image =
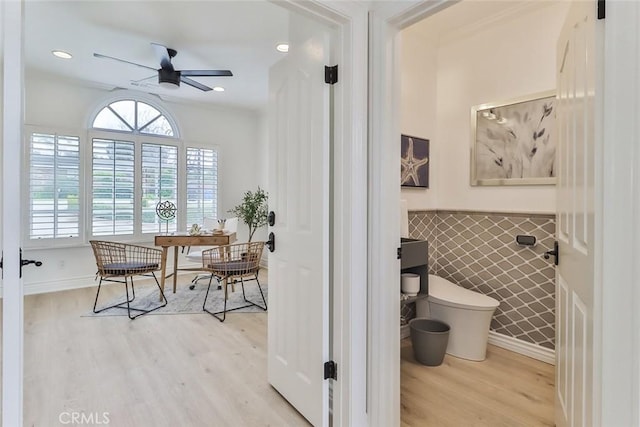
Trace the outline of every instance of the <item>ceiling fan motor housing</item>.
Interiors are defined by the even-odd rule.
[[[158,80],[159,84],[171,84],[176,86],[180,86],[180,80],[181,76],[180,71],[165,69],[162,68],[158,70]]]

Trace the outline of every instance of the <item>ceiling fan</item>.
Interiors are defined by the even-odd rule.
[[[97,53],[92,54],[97,58],[109,59],[133,65],[150,70],[157,71],[159,84],[164,87],[171,88],[175,88],[179,87],[181,82],[203,91],[211,91],[211,88],[188,77],[221,77],[234,76],[230,70],[175,70],[170,60],[177,55],[177,50],[155,43],[151,44],[160,63],[159,69],[117,58]]]

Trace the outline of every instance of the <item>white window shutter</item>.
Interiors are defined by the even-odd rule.
[[[28,209],[29,219],[28,240],[36,240],[71,239],[80,237],[80,166],[79,137],[40,133],[32,133],[30,138],[29,161],[29,205]]]
[[[217,152],[212,149],[194,148],[188,147],[186,152],[187,206],[187,225],[195,223],[200,224],[204,224],[204,218],[217,218],[218,214],[217,198]]]
[[[135,151],[133,142],[95,138],[92,142],[92,205],[91,209],[92,231],[92,236],[119,235],[134,235],[134,209],[135,203],[134,196],[135,174]]]
[[[141,177],[142,181],[141,220],[142,233],[156,233],[167,230],[167,222],[159,219],[156,213],[156,204],[161,201],[169,201],[178,206],[178,148],[174,146],[147,143],[143,143],[141,148],[142,158],[142,170]],[[175,218],[168,222],[168,231],[175,231],[177,222]]]

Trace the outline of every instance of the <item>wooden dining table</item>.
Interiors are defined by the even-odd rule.
[[[162,292],[164,293],[166,278],[173,277],[173,293],[176,293],[177,281],[177,271],[202,271],[202,267],[198,267],[178,268],[178,248],[188,246],[219,246],[231,244],[236,241],[236,232],[226,232],[218,234],[214,233],[191,235],[187,233],[181,233],[175,232],[173,233],[161,234],[155,236],[155,245],[162,247],[161,264],[161,284]],[[169,247],[174,247],[173,272],[167,276],[166,273],[168,251]]]

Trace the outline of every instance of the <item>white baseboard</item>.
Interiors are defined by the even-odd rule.
[[[24,295],[31,295],[45,293],[62,291],[97,286],[97,282],[94,280],[96,275],[87,276],[65,279],[61,280],[45,281],[36,282],[24,284]]]
[[[497,333],[490,330],[488,342],[496,346],[524,355],[549,364],[555,365],[555,351],[550,349]]]
[[[89,287],[93,287],[98,285],[98,281],[95,280],[95,275],[49,281],[43,281],[24,284],[24,295],[31,295],[45,293],[64,291]],[[192,272],[181,272],[179,270],[178,275],[189,274]],[[170,280],[169,278],[165,286],[169,286]],[[160,280],[159,275],[157,275],[159,280]]]
[[[96,286],[98,283],[95,279],[95,275],[88,276],[72,278],[48,281],[43,281],[28,283],[24,284],[24,295],[32,295],[44,293],[55,292],[77,289]],[[183,267],[197,267],[198,263],[185,263],[180,265]],[[183,271],[179,271],[177,275],[192,274],[195,272]],[[262,265],[264,260],[264,267],[267,267],[266,259],[262,259],[260,264]],[[0,285],[0,299],[2,296],[2,288]]]

